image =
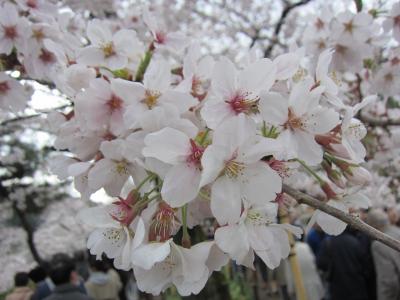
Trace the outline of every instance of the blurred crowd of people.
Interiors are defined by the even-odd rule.
[[[330,236],[323,232],[319,226],[315,225],[304,237],[304,241],[296,241],[290,256],[296,253],[296,257],[301,273],[302,280],[307,296],[307,300],[400,300],[400,253],[377,241],[371,240],[367,235],[348,226],[344,232],[337,236]],[[57,254],[48,262],[32,270],[28,273],[20,272],[15,275],[15,287],[5,300],[131,300],[138,299],[138,293],[132,273],[113,269],[111,261],[104,257],[100,260],[83,251],[75,254],[73,259],[65,254]],[[268,299],[275,299],[292,300],[296,299],[295,279],[288,259],[284,261],[278,269],[272,271],[267,269],[260,259],[256,259],[256,266],[264,283],[264,291],[274,291],[274,293],[264,293]],[[375,209],[357,212],[362,220],[371,226],[391,236],[400,241],[400,210],[397,206],[385,210]],[[244,272],[241,268],[233,266],[237,271]]]
[[[75,253],[74,257],[61,253],[55,254],[49,262],[35,268],[29,272],[19,272],[14,276],[15,287],[11,293],[7,295],[6,300],[132,300],[137,299],[137,290],[133,278],[132,272],[126,272],[114,269],[112,266],[112,262],[105,257],[99,260],[95,256],[87,255],[84,251]]]
[[[392,249],[380,242],[371,240],[367,235],[348,226],[344,232],[337,236],[328,236],[316,225],[306,234],[306,241],[315,257],[316,268],[320,276],[324,292],[309,298],[311,300],[318,300],[322,299],[331,300],[400,300],[400,253]],[[364,222],[400,241],[400,212],[399,207],[392,207],[385,210],[378,209],[356,212]],[[315,295],[315,280],[312,289]],[[304,281],[308,280],[305,275]]]

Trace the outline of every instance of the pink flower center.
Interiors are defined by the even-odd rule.
[[[348,48],[342,45],[338,44],[337,46],[336,44],[335,51],[338,53],[344,55],[347,51]]]
[[[350,32],[348,33],[353,33],[354,26],[352,21],[351,21],[347,23],[345,23],[343,24],[345,29],[345,31]]]
[[[122,99],[113,94],[111,97],[112,98],[108,100],[106,104],[108,106],[109,110],[111,113],[115,111],[120,110],[122,107],[123,103]]]
[[[398,65],[400,63],[400,59],[398,57],[394,57],[390,62],[391,62],[391,65]]]
[[[285,124],[283,125],[285,129],[290,129],[292,130],[297,129],[301,129],[304,127],[304,123],[302,119],[301,118],[296,116],[293,111],[291,107],[289,107],[288,110],[288,118]]]
[[[35,0],[27,0],[26,5],[31,8],[37,8],[37,1]]]
[[[201,168],[201,159],[205,149],[205,147],[204,147],[197,145],[195,141],[191,139],[190,138],[191,150],[191,154],[188,156],[187,161],[189,164],[193,164],[195,166],[199,168]]]
[[[287,166],[285,162],[283,161],[273,159],[267,162],[269,166],[279,174],[281,178],[284,178],[289,176],[290,174],[290,168],[288,167]]]
[[[315,24],[315,27],[319,30],[323,29],[325,24],[324,23],[320,18],[316,18],[318,19],[316,20],[314,26]]]
[[[119,222],[123,225],[128,226],[131,224],[136,215],[136,213],[132,207],[130,206],[134,203],[131,201],[129,201],[129,199],[125,200],[121,198],[118,201],[114,202],[112,208],[109,212],[110,216],[115,220]]]
[[[175,216],[175,211],[169,205],[164,202],[160,202],[158,210],[153,217],[153,220],[150,226],[149,236],[149,240],[152,241],[164,242],[164,241],[168,240],[173,233],[176,226],[178,222]]]
[[[7,81],[3,81],[1,82],[0,83],[0,94],[5,95],[10,89],[10,87]]]
[[[42,41],[45,37],[45,35],[42,29],[36,29],[38,30],[33,30],[32,33],[32,37],[38,41],[38,42]]]
[[[5,37],[12,40],[16,38],[18,35],[17,31],[16,26],[4,26],[3,29],[4,29],[4,33]]]
[[[165,33],[161,32],[156,32],[155,35],[155,42],[159,43],[160,44],[164,44],[166,40],[166,36]]]
[[[241,113],[250,114],[254,114],[258,112],[258,105],[259,97],[250,98],[250,93],[244,92],[238,92],[232,96],[230,100],[224,101],[229,104],[233,112],[237,115]]]
[[[395,26],[400,26],[400,15],[399,15],[394,18],[394,22]]]
[[[392,82],[394,78],[392,73],[388,73],[384,76],[384,80],[387,82]]]
[[[105,58],[108,58],[115,55],[116,54],[113,43],[111,42],[109,43],[104,44],[101,48],[103,52]]]
[[[54,54],[44,49],[42,49],[41,52],[40,56],[39,54],[39,59],[45,64],[50,64],[54,63],[56,59],[55,58]]]

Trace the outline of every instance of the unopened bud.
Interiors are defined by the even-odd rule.
[[[372,176],[368,170],[362,167],[349,167],[344,174],[345,176],[352,184],[357,185],[365,185],[369,184],[372,180]]]
[[[328,199],[333,199],[337,197],[337,195],[333,190],[329,184],[328,182],[323,182],[321,185],[322,190],[323,190],[326,195]]]
[[[345,179],[342,174],[342,173],[338,171],[333,169],[330,164],[328,164],[325,160],[322,164],[322,166],[326,172],[328,177],[334,184],[343,189],[345,188],[346,184]]]

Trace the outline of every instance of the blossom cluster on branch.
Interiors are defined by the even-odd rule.
[[[95,18],[88,21],[68,11],[62,12],[55,5],[39,0],[2,1],[0,11],[0,51],[3,71],[0,75],[0,108],[14,112],[22,111],[29,96],[21,81],[24,76],[53,85],[74,104],[64,111],[50,114],[48,119],[57,135],[54,145],[61,153],[52,161],[52,170],[62,179],[73,177],[75,186],[85,200],[102,188],[115,200],[112,204],[83,209],[79,215],[81,221],[96,227],[89,237],[87,245],[91,253],[100,257],[104,252],[119,269],[133,270],[139,289],[157,295],[173,284],[181,295],[198,294],[213,271],[220,270],[231,258],[238,264],[252,268],[255,254],[270,268],[276,268],[290,253],[288,234],[302,235],[302,228],[279,222],[279,209],[283,202],[282,183],[299,170],[307,172],[324,192],[327,204],[345,212],[370,206],[370,200],[359,190],[371,180],[369,172],[361,166],[367,153],[362,141],[368,131],[359,118],[362,109],[375,103],[379,97],[396,94],[398,87],[396,79],[399,61],[394,51],[387,61],[374,68],[372,62],[375,54],[389,38],[388,31],[398,40],[400,11],[396,3],[384,22],[384,31],[377,11],[355,13],[347,11],[334,15],[326,12],[305,30],[302,48],[291,47],[289,51],[272,59],[261,57],[254,47],[237,63],[225,56],[214,57],[202,54],[200,44],[179,32],[170,31],[149,8],[144,6],[140,15],[149,33],[145,39],[133,29]],[[316,209],[309,223],[317,222],[328,234],[339,234],[346,228],[346,223]],[[208,238],[195,239],[190,229],[204,224],[205,220],[211,220],[215,230]],[[359,81],[364,79],[373,83],[365,89]],[[21,77],[13,78],[11,71],[18,71]]]

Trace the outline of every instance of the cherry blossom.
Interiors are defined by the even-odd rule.
[[[189,137],[180,131],[167,127],[159,131],[148,135],[145,137],[145,146],[143,150],[143,156],[156,158],[164,162],[174,166],[166,173],[161,193],[164,200],[173,207],[179,207],[193,200],[197,195],[200,189],[201,169],[201,159],[204,151],[204,147],[196,143],[193,136]]]
[[[76,116],[83,126],[90,130],[97,130],[101,129],[106,130],[115,135],[117,135],[124,131],[125,127],[123,116],[127,110],[129,105],[133,100],[129,95],[130,91],[129,86],[130,82],[120,79],[112,79],[110,82],[102,78],[96,78],[90,82],[89,88],[77,95],[75,99],[75,104],[78,108],[78,112]]]
[[[398,3],[394,3],[390,11],[390,16],[385,20],[383,24],[383,28],[387,31],[392,30],[393,36],[399,43],[400,41],[400,4]]]
[[[253,268],[254,252],[261,258],[268,267],[272,269],[279,266],[280,260],[287,257],[290,251],[289,241],[285,229],[299,236],[302,232],[301,229],[288,224],[276,224],[277,209],[278,207],[276,203],[267,203],[263,205],[248,206],[242,213],[239,221],[235,224],[231,224],[216,229],[215,238],[217,245],[239,264]]]
[[[236,223],[240,217],[242,209],[242,201],[246,200],[255,203],[263,203],[274,200],[276,196],[281,190],[281,179],[277,173],[270,168],[268,164],[259,160],[264,156],[273,154],[279,150],[280,146],[276,144],[275,140],[265,138],[257,141],[254,123],[242,114],[236,118],[232,118],[223,123],[214,133],[212,144],[206,148],[201,159],[203,170],[200,185],[202,187],[208,184],[212,183],[211,192],[211,210],[220,225]]]
[[[272,12],[282,8],[272,2],[264,5],[254,2],[224,3],[224,10],[212,1],[200,6],[189,0],[173,6],[164,0],[149,6],[116,1],[93,4],[65,1],[56,5],[44,0],[0,1],[0,109],[4,141],[15,128],[25,130],[25,121],[35,120],[34,131],[49,131],[54,137],[53,147],[60,153],[50,160],[50,169],[61,181],[70,179],[83,201],[90,201],[98,190],[113,199],[111,203],[80,210],[79,220],[93,228],[87,243],[90,252],[98,257],[105,253],[118,269],[133,270],[139,290],[157,295],[174,285],[181,296],[200,293],[211,275],[233,260],[238,264],[252,268],[256,254],[270,268],[276,268],[291,252],[290,235],[299,236],[302,232],[298,227],[283,223],[279,215],[285,209],[303,210],[287,199],[294,187],[321,199],[308,226],[318,223],[327,234],[339,235],[347,226],[341,220],[321,211],[330,206],[357,219],[357,210],[392,203],[398,198],[400,132],[397,125],[400,118],[399,91],[399,5],[395,3],[390,12],[369,3],[356,12],[348,5],[302,1],[289,9],[310,4],[309,14],[292,13],[277,21]],[[2,163],[27,163],[26,159],[11,144],[4,147]],[[22,209],[29,209],[23,200],[31,189],[16,189],[9,193],[9,199]],[[35,108],[37,101],[45,107],[50,98],[62,104],[55,113]],[[29,102],[32,88],[37,91]]]
[[[99,20],[95,19],[95,20],[90,21],[87,27],[87,35],[91,43],[91,44],[81,50],[77,58],[77,62],[91,66],[105,66],[112,70],[123,69],[128,65],[129,60],[134,60],[138,61],[140,56],[143,52],[143,47],[140,41],[137,39],[135,31],[131,30],[122,29],[113,34],[107,25]]]
[[[260,104],[260,113],[265,121],[277,127],[281,130],[278,139],[285,148],[285,152],[281,154],[284,159],[298,158],[305,161],[307,164],[314,165],[321,162],[323,153],[321,146],[318,145],[314,138],[315,134],[320,134],[327,133],[339,123],[339,115],[332,109],[326,108],[319,105],[319,101],[324,88],[320,87],[312,88],[313,85],[310,78],[295,84],[288,99],[280,94],[271,92],[262,94]]]
[[[6,111],[10,110],[14,112],[20,111],[24,109],[30,97],[29,91],[25,88],[16,80],[10,77],[6,74],[0,71],[0,108]]]
[[[3,53],[9,56],[14,46],[21,51],[25,48],[25,37],[28,26],[27,22],[23,17],[19,17],[17,8],[12,4],[7,2],[2,5],[0,12],[0,53]]]
[[[144,224],[142,219],[137,219],[135,227],[131,214],[129,203],[124,200],[119,201],[103,207],[98,207],[88,208],[80,212],[78,216],[81,221],[85,223],[98,228],[90,234],[87,245],[90,250],[91,254],[95,255],[100,258],[103,252],[110,258],[114,258],[114,264],[117,268],[129,270],[131,266],[131,254],[133,250],[139,246],[143,239],[145,232]]]
[[[157,295],[173,284],[175,285],[180,295],[187,296],[191,294],[198,294],[204,286],[209,276],[214,270],[218,270],[227,263],[227,259],[215,245],[213,242],[203,242],[195,245],[188,249],[179,246],[170,240],[163,243],[152,243],[141,246],[132,252],[132,256],[135,276],[138,285],[141,290]],[[213,250],[220,253],[212,253],[219,258],[215,259],[208,258]]]
[[[253,63],[242,70],[237,70],[233,63],[228,58],[223,58],[215,64],[211,79],[211,89],[212,95],[210,95],[201,111],[202,116],[206,122],[209,128],[214,129],[226,119],[242,114],[251,115],[258,112],[258,103],[260,99],[260,92],[269,90],[275,80],[276,66],[268,59],[262,59]]]
[[[141,133],[133,133],[124,140],[116,139],[112,141],[105,141],[101,143],[100,150],[104,157],[95,163],[88,173],[88,184],[93,190],[97,190],[103,187],[110,196],[119,196],[124,185],[130,176],[140,176],[137,172],[140,167],[137,162],[140,157],[140,153],[142,146]]]
[[[181,114],[188,111],[190,107],[196,105],[197,101],[189,94],[183,92],[171,86],[172,81],[169,63],[163,60],[159,60],[157,61],[152,61],[143,79],[143,83],[126,82],[125,86],[126,90],[125,95],[130,98],[133,103],[128,107],[124,117],[126,124],[131,128],[136,128],[140,123],[149,122],[146,120],[151,120],[152,115],[150,112],[153,108],[160,107],[169,107],[170,109],[174,109]]]
[[[165,49],[173,52],[180,53],[185,49],[188,44],[188,40],[182,33],[178,32],[168,32],[166,29],[148,9],[147,6],[143,11],[143,20],[149,29],[153,37],[153,44],[156,49]]]

